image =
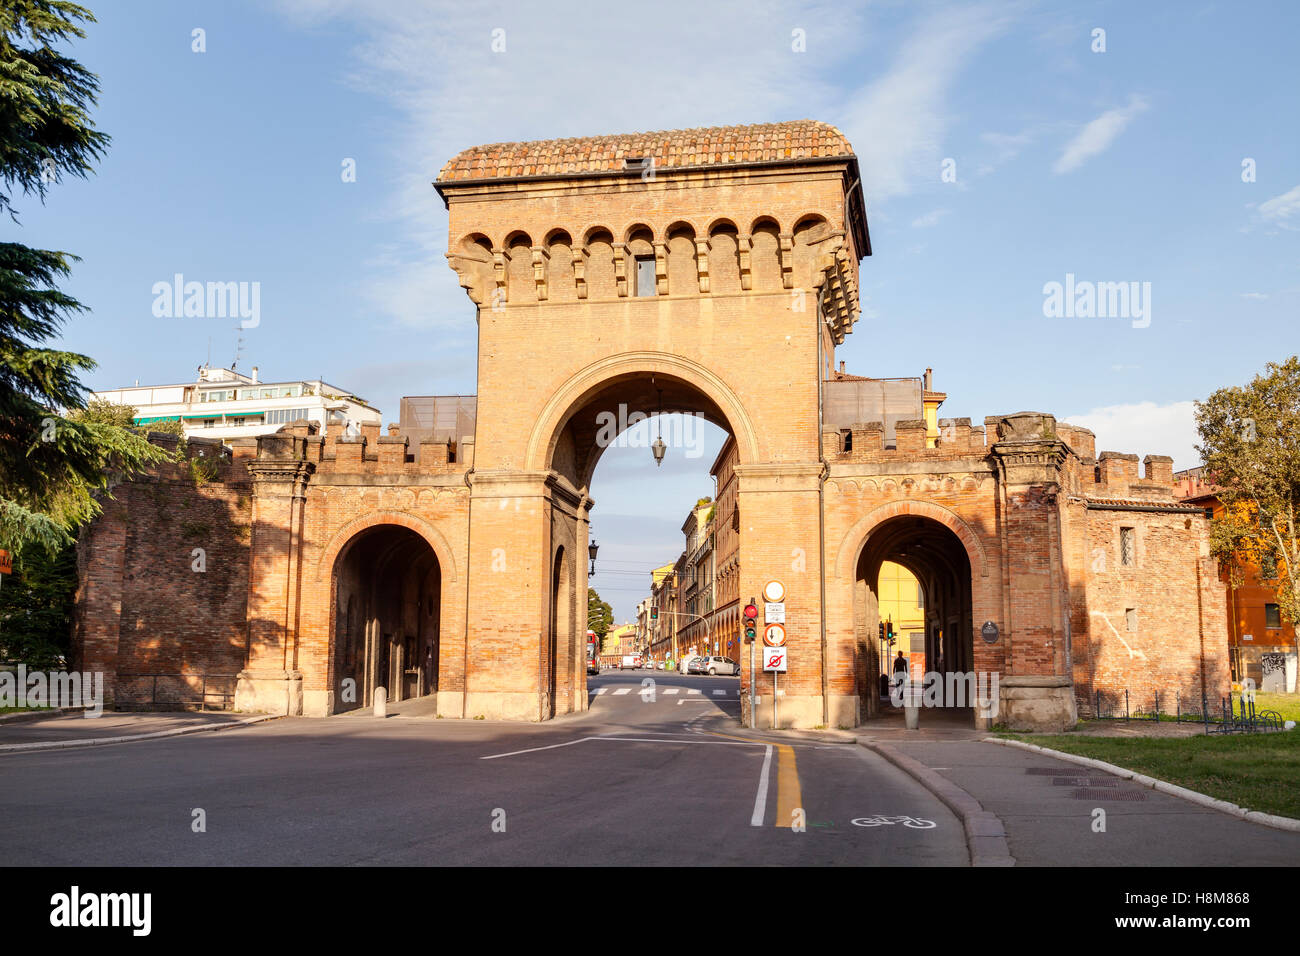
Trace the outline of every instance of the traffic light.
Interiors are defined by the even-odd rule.
[[[744,627],[745,643],[752,643],[756,638],[756,620],[758,613],[758,608],[752,600],[743,610],[744,622]]]
[[[891,620],[887,620],[884,625],[887,642],[892,647],[895,643],[895,639],[894,628]]]
[[[885,639],[885,624],[882,620],[878,625],[879,629],[879,640],[884,641]]]
[[[658,616],[658,610],[657,606],[652,606],[650,610],[650,620],[657,620]]]

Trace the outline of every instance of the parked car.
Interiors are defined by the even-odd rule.
[[[735,675],[740,673],[740,666],[729,658],[718,656],[713,656],[703,659],[702,672],[706,672],[710,675],[722,674],[727,675]]]
[[[656,663],[656,668],[659,670],[665,670],[665,664],[662,660]]]
[[[706,660],[701,657],[692,657],[687,664],[687,674],[700,674],[704,673],[703,666]]]

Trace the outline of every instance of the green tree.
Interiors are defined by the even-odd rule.
[[[108,487],[112,471],[130,472],[167,456],[142,437],[115,424],[75,420],[64,413],[84,406],[84,390],[77,373],[95,368],[93,360],[84,355],[42,345],[57,336],[67,319],[86,308],[56,287],[77,258],[65,252],[35,249],[16,242],[0,243],[0,548],[18,552],[35,543],[53,554],[72,541],[76,529],[100,512],[95,493]],[[5,0],[0,6],[0,211],[18,221],[12,201],[16,191],[44,200],[47,188],[63,174],[85,177],[108,144],[108,136],[94,129],[86,110],[96,102],[97,78],[57,48],[70,38],[86,35],[78,23],[95,19],[86,8],[63,0]]]
[[[76,546],[70,543],[52,552],[38,545],[22,548],[14,557],[13,574],[6,577],[0,589],[0,661],[23,661],[33,669],[53,669],[64,666],[69,651],[73,605],[77,583]]]
[[[1208,479],[1218,488],[1218,496],[1224,507],[1211,526],[1211,550],[1229,570],[1234,584],[1241,584],[1243,569],[1250,564],[1275,571],[1278,579],[1277,598],[1281,614],[1289,623],[1300,621],[1300,528],[1296,527],[1300,516],[1300,357],[1293,356],[1280,364],[1271,363],[1246,386],[1222,388],[1196,404],[1196,420],[1201,442],[1198,446]]]
[[[611,605],[601,599],[597,591],[589,586],[588,591],[588,629],[594,631],[598,639],[602,641],[612,625],[613,621],[613,613]]]

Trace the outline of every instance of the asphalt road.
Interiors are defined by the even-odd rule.
[[[590,679],[591,710],[540,725],[402,717],[292,718],[216,733],[93,748],[0,756],[0,834],[7,865],[492,865],[547,864],[967,865],[968,857],[960,823],[938,800],[896,768],[859,746],[743,737],[737,731],[737,680],[652,672],[615,672]],[[883,815],[897,820],[864,826]]]

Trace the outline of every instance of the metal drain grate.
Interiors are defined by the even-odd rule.
[[[1054,786],[1095,787],[1102,787],[1113,788],[1118,787],[1119,781],[1114,778],[1102,777],[1073,776],[1069,777],[1059,777],[1053,778],[1052,782]]]
[[[1073,790],[1070,795],[1071,799],[1082,800],[1113,801],[1144,801],[1148,798],[1145,793],[1139,790],[1123,789],[1111,789],[1086,787]]]

